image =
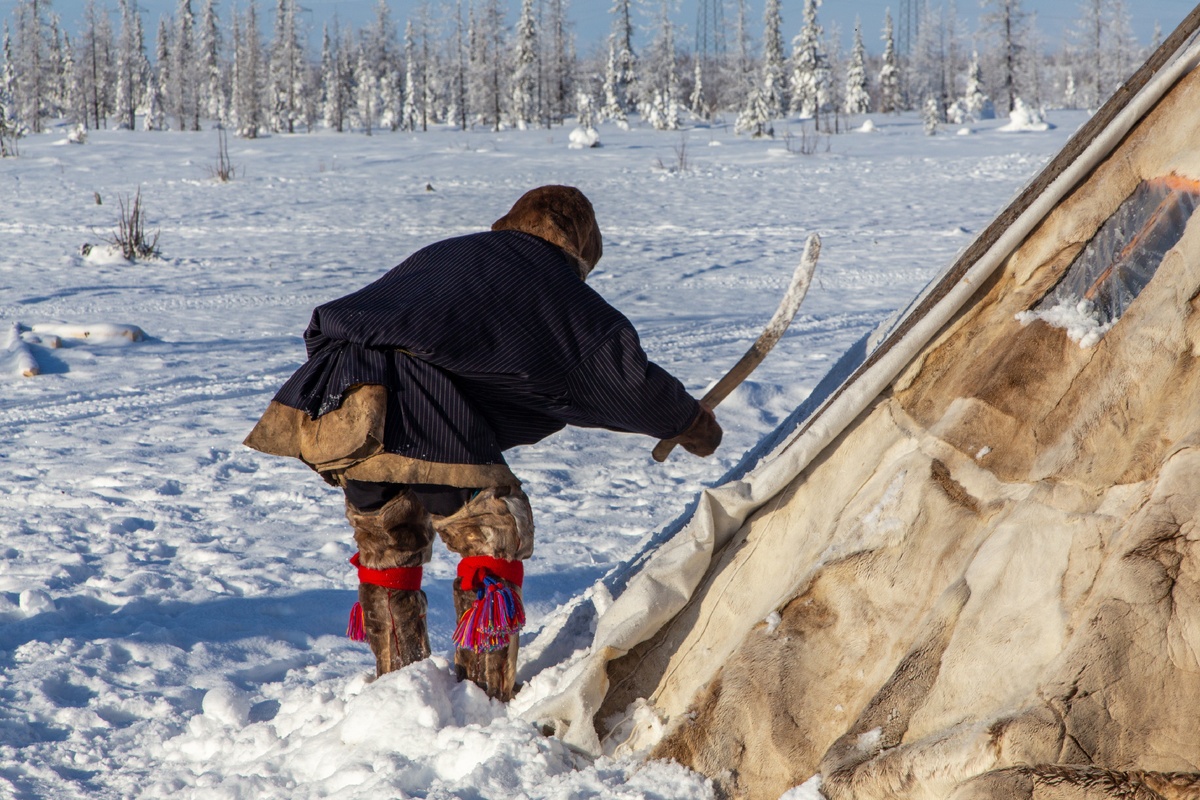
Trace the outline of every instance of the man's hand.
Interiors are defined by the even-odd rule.
[[[681,434],[670,441],[674,444],[682,447],[694,455],[704,457],[711,455],[718,447],[722,439],[723,431],[716,419],[714,412],[705,405],[700,405],[700,411],[687,429]]]

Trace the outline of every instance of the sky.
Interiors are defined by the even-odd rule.
[[[841,29],[845,46],[849,46],[856,16],[861,18],[868,52],[877,53],[882,49],[879,41],[885,9],[890,7],[894,16],[899,17],[901,0],[824,0],[818,17],[828,32],[835,24]],[[1143,44],[1151,42],[1156,22],[1160,23],[1166,36],[1192,8],[1191,0],[1125,0],[1133,10],[1134,33]],[[580,53],[586,53],[609,33],[611,0],[569,0],[570,16],[574,23]],[[373,19],[377,0],[300,0],[316,38],[324,22],[334,17],[358,27]],[[1035,14],[1047,47],[1056,50],[1065,30],[1071,28],[1078,15],[1079,3],[1074,0],[1024,0],[1022,8]],[[669,0],[678,8],[672,18],[684,29],[677,39],[681,46],[693,47],[700,0]],[[86,0],[49,0],[70,32],[78,27]],[[140,0],[147,13],[146,31],[152,37],[160,15],[172,13],[178,0]],[[803,0],[782,0],[785,38],[789,40],[799,31]],[[660,5],[659,0],[634,0],[634,5],[642,10],[638,17],[645,38]],[[957,2],[957,13],[970,31],[976,29],[981,6],[973,0]],[[402,31],[405,18],[419,6],[421,0],[390,0],[393,18]],[[753,34],[760,35],[764,0],[747,0]],[[0,0],[0,18],[9,19],[18,0]],[[736,0],[724,0],[727,28],[733,25]],[[521,0],[507,0],[510,23],[515,21]],[[236,0],[218,0],[221,16],[225,18]],[[96,0],[98,5],[116,7],[116,0]],[[260,7],[273,7],[273,0],[258,0]],[[192,0],[194,8],[199,8],[203,0]],[[950,3],[930,2],[935,8]],[[430,0],[435,9],[441,0]],[[914,7],[922,0],[911,0]]]

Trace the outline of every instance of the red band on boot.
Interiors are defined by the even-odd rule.
[[[370,584],[396,590],[420,591],[422,577],[422,567],[398,567],[379,570],[360,566],[360,555],[356,553],[350,560],[351,564],[357,568],[360,583]]]
[[[484,577],[489,574],[500,578],[517,586],[522,586],[524,573],[523,562],[519,560],[506,560],[488,556],[472,556],[463,558],[458,565],[457,573],[461,581],[461,590],[474,590],[484,586]]]

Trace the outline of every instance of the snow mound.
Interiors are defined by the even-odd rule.
[[[875,132],[877,129],[875,125],[871,119],[867,119],[855,130],[866,133]]]
[[[1070,339],[1084,349],[1094,346],[1115,323],[1117,319],[1106,322],[1101,322],[1101,314],[1092,301],[1073,297],[1066,297],[1055,305],[1038,310],[1020,312],[1014,316],[1023,325],[1027,325],[1036,320],[1040,320],[1053,327],[1064,329]]]
[[[303,797],[553,797],[592,796],[596,790],[620,790],[604,796],[659,798],[712,796],[708,781],[674,764],[598,760],[594,764],[510,713],[505,705],[490,699],[471,682],[457,683],[447,658],[435,656],[377,679],[330,680],[315,686],[298,686],[280,696],[271,719],[257,719],[248,694],[227,683],[208,690],[202,702],[203,714],[193,717],[181,734],[158,745],[164,763],[145,796],[295,798],[299,786]]]
[[[84,262],[94,266],[108,266],[127,265],[133,263],[125,256],[117,245],[105,244],[107,245],[85,245],[82,252]]]
[[[974,132],[971,128],[967,127],[961,127],[956,131],[956,135],[963,136],[968,136],[973,134]]]
[[[569,135],[569,149],[576,149],[593,148],[600,146],[599,134],[595,129],[590,127],[586,128],[580,126],[573,129]]]
[[[145,340],[145,333],[136,325],[98,322],[90,324],[63,324],[41,323],[32,326],[33,333],[54,336],[64,339],[86,340],[90,342],[139,342]]]
[[[224,726],[238,728],[245,727],[250,721],[251,705],[248,695],[234,686],[226,684],[210,690],[205,695],[202,701],[202,711],[204,716]]]
[[[1007,132],[1046,131],[1055,127],[1046,121],[1040,109],[1029,106],[1020,98],[1016,98],[1013,109],[1010,114],[1010,121],[996,130]]]

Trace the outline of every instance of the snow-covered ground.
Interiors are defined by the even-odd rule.
[[[699,394],[742,355],[775,308],[810,231],[825,241],[815,282],[793,326],[760,369],[717,410],[727,435],[718,455],[703,461],[678,452],[663,466],[652,462],[648,438],[572,429],[510,456],[534,504],[538,543],[524,589],[531,621],[526,638],[685,511],[700,486],[714,483],[802,400],[848,347],[907,301],[972,238],[1085,118],[1080,113],[1051,113],[1049,131],[1006,133],[990,122],[962,135],[924,136],[917,118],[874,117],[874,131],[834,136],[809,155],[790,152],[786,140],[751,141],[722,126],[675,134],[602,127],[600,148],[569,149],[568,130],[364,135],[291,135],[229,142],[236,180],[214,181],[218,134],[93,132],[84,145],[66,143],[67,129],[22,140],[20,158],[0,160],[0,322],[70,326],[116,323],[140,327],[144,340],[102,334],[28,346],[42,374],[21,378],[16,352],[0,352],[0,795],[18,798],[138,797],[703,798],[712,793],[703,779],[674,765],[584,759],[448,673],[453,561],[441,550],[425,573],[435,658],[374,682],[369,649],[342,636],[356,586],[339,495],[299,464],[250,452],[239,441],[304,354],[300,336],[314,305],[360,287],[429,241],[485,228],[525,190],[543,183],[577,184],[593,199],[605,238],[605,255],[590,282],[634,321],[651,356]],[[101,243],[116,224],[118,200],[140,188],[150,228],[160,231],[161,260],[132,264],[80,246]],[[565,653],[541,653],[523,665],[520,680],[529,681]]]

